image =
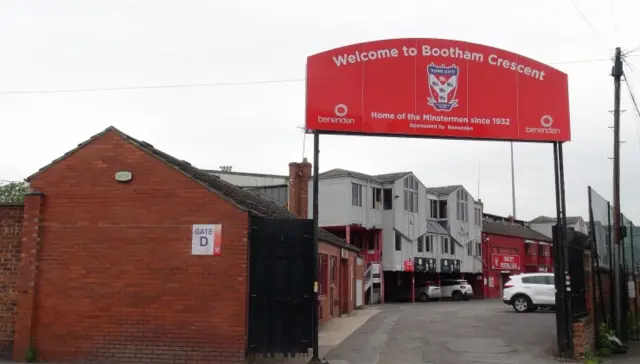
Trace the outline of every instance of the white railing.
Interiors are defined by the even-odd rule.
[[[367,292],[369,288],[373,285],[373,276],[372,272],[373,264],[369,264],[369,267],[365,270],[364,274],[364,278],[363,276],[365,282],[364,291]]]

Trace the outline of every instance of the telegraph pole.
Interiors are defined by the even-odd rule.
[[[621,222],[620,195],[620,107],[621,79],[623,72],[623,65],[621,51],[621,47],[616,47],[615,52],[614,65],[612,69],[612,76],[614,79],[614,121],[613,130],[614,134],[613,175],[613,248],[614,290],[614,300],[615,304],[614,311],[614,329],[617,337],[622,337],[622,295],[620,263]]]

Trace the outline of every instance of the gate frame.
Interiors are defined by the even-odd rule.
[[[556,323],[558,356],[565,358],[573,358],[573,317],[571,303],[571,297],[570,276],[568,258],[567,233],[566,228],[567,224],[565,190],[564,169],[562,142],[553,141],[541,143],[553,143],[556,208],[556,224],[553,230],[554,272],[554,277],[556,288]],[[318,204],[319,200],[319,148],[320,134],[346,135],[355,136],[359,135],[397,137],[405,138],[413,136],[390,134],[366,134],[311,130],[307,128],[306,132],[312,132],[314,136],[313,185],[313,196],[312,200],[313,216],[313,226],[314,282],[318,282],[318,265],[317,261],[319,234]],[[314,288],[314,294],[312,320],[312,345],[313,353],[309,364],[323,364],[328,363],[319,358],[318,292]],[[415,136],[426,139],[436,139],[437,137]]]

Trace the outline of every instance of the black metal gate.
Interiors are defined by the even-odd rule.
[[[270,219],[251,216],[250,223],[249,247],[250,251],[249,268],[248,354],[253,354],[293,356],[297,353],[307,354],[312,344],[313,276],[313,220],[289,219]]]

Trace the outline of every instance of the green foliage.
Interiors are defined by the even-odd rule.
[[[598,340],[597,347],[599,348],[598,352],[605,350],[604,353],[608,352],[611,353],[614,348],[611,342],[607,338],[614,334],[613,330],[608,327],[606,323],[602,323],[598,328],[598,336],[597,334]]]
[[[29,191],[29,185],[25,182],[13,182],[6,184],[0,184],[0,203],[18,203],[23,202],[24,198],[24,194]]]
[[[614,353],[610,350],[612,349],[604,348],[600,348],[596,353],[597,356],[600,357],[611,357],[613,354]]]
[[[35,344],[35,338],[31,338],[30,345],[26,353],[25,357],[25,361],[30,363],[33,362],[37,362],[39,359],[39,354],[37,348]]]

